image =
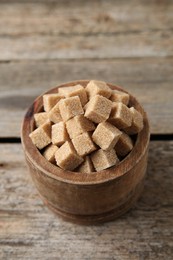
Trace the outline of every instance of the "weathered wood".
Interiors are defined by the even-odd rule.
[[[157,58],[158,57],[172,56],[172,46],[173,2],[168,0],[164,1],[139,1],[133,0],[129,2],[120,0],[100,1],[41,0],[37,1],[31,0],[0,0],[0,115],[1,119],[0,128],[0,137],[19,137],[19,127],[25,110],[35,97],[49,88],[64,82],[77,79],[96,78],[119,84],[125,87],[139,98],[149,115],[151,123],[151,131],[158,134],[173,133],[172,101],[173,63],[172,58]],[[44,207],[29,179],[22,150],[20,144],[0,144],[0,197],[0,259],[115,259],[165,259],[172,260],[173,250],[172,236],[173,238],[172,171],[173,167],[172,160],[173,141],[168,142],[152,142],[149,159],[148,176],[145,189],[142,198],[134,209],[117,221],[99,226],[89,227],[78,226],[64,222],[56,217]],[[39,62],[31,61],[23,61],[23,59],[37,59]],[[136,59],[136,57],[151,57],[155,58]],[[113,61],[113,57],[124,58]],[[12,59],[21,60],[18,62],[11,62]],[[4,59],[10,63],[2,63]],[[65,58],[72,61],[62,61]],[[58,58],[61,62],[53,61]],[[103,58],[110,60],[97,60]]]
[[[173,110],[173,93],[172,88],[173,76],[172,71],[173,63],[173,59],[157,58],[159,59],[133,59],[102,61],[64,61],[60,62],[56,61],[49,61],[45,62],[41,61],[37,62],[13,62],[0,64],[0,115],[1,119],[0,130],[0,137],[20,137],[20,124],[24,115],[26,108],[33,102],[34,98],[50,88],[64,82],[73,81],[71,80],[92,78],[99,79],[114,83],[121,86],[121,85],[138,98],[147,112],[150,120],[151,128],[151,132],[156,134],[173,133],[173,119],[171,111]]]
[[[78,35],[78,36],[71,35],[70,38],[68,35],[62,36],[45,36],[41,35],[21,36],[13,38],[9,37],[2,37],[0,40],[0,53],[1,51],[0,59],[1,61],[12,60],[21,60],[25,59],[29,60],[52,59],[72,59],[95,58],[99,59],[108,58],[125,58],[130,57],[134,58],[139,57],[166,57],[173,56],[173,45],[170,43],[173,42],[173,37],[172,30],[169,30],[164,33],[160,31],[154,33],[152,32],[145,32],[137,34],[130,34],[108,35],[86,36],[86,37]]]
[[[50,3],[50,1],[40,1],[29,3],[30,2],[20,3],[13,1],[13,6],[8,3],[3,3],[0,7],[0,36],[15,36],[41,34],[43,35],[76,34],[88,35],[102,33],[120,33],[127,34],[132,33],[136,34],[143,31],[149,30],[155,33],[156,30],[165,30],[172,29],[173,19],[172,12],[173,14],[173,5],[172,1],[161,1],[157,2],[149,1],[138,1],[138,4],[135,0],[130,1],[130,4],[124,1],[75,1],[72,2],[68,1],[54,1],[54,3]]]
[[[173,189],[172,185],[173,179],[172,170],[173,166],[172,157],[173,141],[168,142],[151,142],[150,151],[148,173],[144,192],[141,199],[134,208],[127,214],[121,218],[113,222],[98,226],[89,227],[76,225],[64,222],[55,216],[43,205],[30,181],[26,167],[22,150],[20,144],[1,144],[0,147],[1,154],[0,159],[0,173],[1,177],[0,188],[1,195],[0,210],[0,258],[5,260],[8,259],[43,259],[63,259],[121,259],[125,260],[134,259],[172,259],[173,251],[173,245],[172,241],[173,231],[173,208],[172,199]]]
[[[0,4],[0,60],[15,60],[30,59],[34,60],[47,59],[61,59],[106,58],[149,57],[165,57],[173,55],[173,45],[169,43],[173,42],[172,29],[173,15],[172,17],[173,5],[170,1],[148,4],[143,3],[137,4],[134,0],[130,5],[123,1],[98,1],[82,3],[78,1],[72,4],[68,1],[57,3],[17,3],[10,5],[7,3]]]

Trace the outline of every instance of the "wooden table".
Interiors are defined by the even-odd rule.
[[[173,114],[173,1],[98,1],[16,1],[1,1],[0,0],[0,178],[0,259],[75,259],[79,260],[88,259],[114,259],[118,260],[155,259],[173,260]],[[42,203],[30,179],[26,166],[20,142],[20,124],[26,109],[35,97],[49,88],[61,83],[77,79],[90,79],[93,78],[103,80],[121,85],[138,97],[148,114],[151,126],[151,138],[148,171],[145,188],[141,199],[131,211],[116,221],[97,226],[80,226],[65,222],[53,215]]]

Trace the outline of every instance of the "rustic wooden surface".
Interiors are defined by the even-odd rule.
[[[0,0],[0,126],[0,245],[0,259],[96,259],[137,260],[150,259],[173,260],[173,205],[172,201],[173,193],[172,177],[173,167],[172,159],[173,151],[173,58],[173,0],[156,1],[96,0],[92,1],[68,0],[51,1],[43,0],[36,1],[30,0]],[[35,97],[49,88],[64,82],[80,79],[100,79],[121,85],[134,94],[143,105],[150,119],[152,136],[163,141],[152,141],[150,145],[150,151],[148,173],[146,184],[142,197],[133,210],[116,221],[98,226],[79,226],[65,222],[54,216],[42,203],[35,189],[30,180],[24,160],[23,152],[20,144],[14,143],[20,135],[20,126],[25,110]]]
[[[20,144],[1,144],[0,172],[1,176],[0,191],[1,202],[0,215],[0,258],[3,259],[104,259],[121,259],[125,260],[134,259],[172,259],[173,249],[173,213],[172,208],[173,184],[173,163],[172,159],[173,141],[163,142],[159,141],[150,143],[148,174],[144,191],[142,197],[135,207],[128,213],[119,219],[115,221],[98,226],[80,226],[68,223],[61,220],[52,214],[43,204],[29,178]]]
[[[85,79],[94,78],[101,79],[124,86],[130,92],[134,94],[143,105],[149,116],[151,127],[151,132],[155,134],[173,134],[173,118],[172,114],[173,106],[173,84],[173,59],[171,58],[152,58],[150,59],[144,59],[110,60],[103,60],[99,61],[95,60],[81,61],[76,60],[74,61],[25,61],[5,63],[0,63],[0,86],[1,90],[0,95],[0,116],[1,120],[0,129],[0,137],[13,137],[20,136],[20,125],[26,109],[33,101],[35,97],[39,95],[48,89],[66,81],[70,81],[78,79]]]
[[[173,107],[172,101],[173,97],[172,85],[173,77],[172,69],[173,65],[172,25],[173,21],[173,1],[156,2],[152,1],[146,2],[133,0],[130,4],[125,1],[90,1],[86,4],[79,1],[65,1],[52,2],[45,1],[21,3],[21,1],[13,1],[13,4],[1,0],[0,17],[0,86],[1,90],[0,97],[0,115],[1,119],[0,132],[0,137],[20,137],[20,124],[25,110],[35,97],[49,88],[63,82],[79,79],[98,78],[124,86],[130,91],[136,95],[148,113],[151,124],[151,133],[156,134],[173,134],[173,119],[171,111]]]
[[[0,3],[4,2],[0,10],[1,21],[0,19],[1,34],[13,36],[19,36],[40,34],[45,35],[72,34],[89,35],[101,33],[117,33],[122,34],[126,33],[131,34],[141,32],[142,34],[145,30],[156,31],[167,31],[172,30],[173,19],[172,14],[173,10],[172,1],[168,0],[164,1],[145,1],[131,0],[130,4],[123,0],[102,1],[96,0],[90,0],[86,3],[79,0],[72,1],[68,0],[64,1],[65,0],[54,1],[40,0],[36,2],[31,0],[11,0],[13,5],[8,4],[11,1],[0,0]],[[23,2],[27,2],[24,5]],[[8,22],[8,27],[6,26]]]
[[[77,1],[69,1],[51,4],[45,1],[40,1],[43,3],[33,4],[32,3],[26,4],[17,3],[10,6],[7,4],[3,4],[0,13],[2,18],[0,23],[3,37],[0,44],[1,56],[1,60],[46,59],[62,59],[66,58],[70,59],[83,58],[101,58],[154,57],[165,57],[173,55],[173,45],[169,43],[173,40],[172,31],[172,21],[173,23],[172,13],[173,9],[171,1],[158,2],[157,4],[153,1],[148,5],[148,1],[140,4],[138,1],[132,0],[130,5],[125,1],[100,1],[89,1],[88,4]],[[9,24],[6,30],[6,24]]]

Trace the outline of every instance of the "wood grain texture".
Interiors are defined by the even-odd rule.
[[[27,62],[28,61],[4,63],[0,64],[0,115],[1,119],[0,130],[0,137],[20,137],[20,125],[26,109],[33,101],[36,97],[50,88],[64,82],[66,82],[78,79],[89,79],[93,78],[107,81],[122,86],[138,98],[139,102],[143,105],[148,115],[150,121],[152,134],[162,134],[166,133],[171,134],[173,133],[173,119],[172,115],[173,105],[172,101],[173,97],[172,85],[173,79],[172,66],[173,68],[173,58],[159,58],[155,59],[142,59],[108,60],[96,61],[98,60],[88,61],[45,61],[47,62],[41,61],[37,62],[33,61]]]
[[[96,78],[119,84],[125,87],[139,98],[149,115],[152,133],[163,134],[173,134],[172,99],[173,66],[172,53],[173,0],[158,1],[152,0],[141,1],[133,0],[129,2],[125,0],[92,1],[68,0],[38,0],[0,0],[0,115],[1,119],[0,128],[0,137],[19,137],[20,124],[25,110],[35,97],[49,88],[64,82],[77,79]],[[149,159],[148,176],[143,196],[134,209],[117,221],[99,226],[88,227],[78,226],[64,222],[56,217],[43,205],[30,181],[27,171],[22,150],[20,144],[0,144],[0,259],[6,260],[13,259],[100,259],[132,260],[155,259],[160,260],[165,259],[172,260],[173,250],[173,206],[172,202],[173,192],[172,184],[173,180],[172,172],[173,168],[172,157],[173,141],[168,142],[152,142]]]
[[[173,56],[173,45],[169,43],[173,42],[173,36],[172,31],[169,30],[165,32],[145,32],[137,34],[126,34],[114,36],[115,35],[109,35],[87,36],[85,37],[80,35],[76,36],[50,36],[48,35],[44,36],[40,35],[22,36],[16,37],[12,39],[8,37],[2,37],[0,41],[0,53],[1,51],[0,59],[1,61],[18,60],[38,60],[43,59],[47,60],[62,59],[87,59],[91,58],[100,59],[124,58],[159,57],[166,57]]]
[[[173,6],[171,1],[147,4],[134,1],[129,5],[124,1],[97,1],[82,3],[78,1],[72,5],[68,0],[65,4],[61,3],[15,3],[11,5],[7,3],[1,4],[0,13],[0,61],[29,59],[29,60],[52,59],[73,59],[94,58],[98,59],[107,58],[148,57],[164,57],[173,56],[173,45],[169,43],[173,42],[172,30],[173,16],[172,18]]]
[[[141,199],[134,208],[134,209],[118,220],[102,225],[89,227],[76,225],[64,222],[55,216],[43,205],[30,181],[26,167],[22,150],[20,144],[0,144],[0,173],[2,177],[0,185],[1,198],[0,205],[0,258],[5,260],[8,259],[43,259],[63,259],[121,259],[126,260],[151,259],[166,259],[171,260],[173,253],[173,244],[172,240],[173,232],[173,205],[172,201],[173,191],[172,183],[173,179],[172,171],[173,167],[172,157],[173,141],[168,142],[151,142],[150,147],[148,173],[144,192]]]
[[[103,1],[78,1],[55,1],[53,3],[49,3],[52,1],[29,1],[25,2],[13,1],[13,5],[9,5],[9,1],[0,6],[0,36],[12,37],[28,35],[28,36],[35,35],[76,35],[80,34],[80,35],[111,34],[127,34],[132,33],[136,34],[143,31],[152,31],[153,33],[159,30],[172,30],[173,18],[172,14],[173,10],[173,6],[171,1],[138,1],[132,0],[128,5],[126,1],[117,1],[113,0]]]

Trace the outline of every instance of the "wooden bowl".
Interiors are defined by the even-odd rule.
[[[44,203],[52,210],[60,216],[67,220],[78,223],[85,224],[95,224],[112,220],[121,215],[131,208],[139,197],[143,188],[145,173],[146,174],[149,139],[149,124],[146,114],[141,106],[135,98],[130,93],[130,106],[134,106],[143,115],[144,121],[144,128],[137,136],[133,150],[116,166],[99,172],[89,173],[81,173],[66,171],[48,162],[41,154],[32,142],[29,135],[35,128],[34,118],[33,115],[43,110],[42,96],[39,96],[34,102],[28,110],[24,118],[21,135],[23,147],[27,163],[29,167],[30,173],[37,189]],[[85,80],[68,83],[58,86],[45,93],[56,93],[59,87],[70,86],[78,84],[86,86],[89,81]],[[126,92],[120,87],[107,83],[112,89],[117,89]]]

